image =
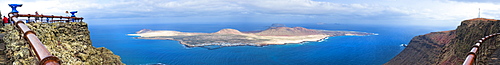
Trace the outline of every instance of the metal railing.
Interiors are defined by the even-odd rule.
[[[24,35],[23,37],[29,42],[30,46],[35,53],[39,61],[40,60],[37,65],[60,65],[61,61],[58,57],[52,55],[48,50],[42,43],[38,37],[37,37],[35,32],[28,28],[22,20],[18,20],[14,25],[18,27],[18,28]],[[23,14],[13,13],[9,13],[10,20],[13,21],[20,17],[27,17],[29,22],[29,18],[32,17],[37,17],[44,18],[42,17],[48,18],[52,18],[51,22],[58,21],[81,21],[84,19],[81,17],[68,17],[62,16],[44,15],[39,15]],[[54,20],[54,18],[58,18],[61,20]],[[67,19],[68,20],[63,20],[63,18]]]
[[[38,37],[37,37],[35,32],[27,27],[23,21],[22,20],[18,20],[19,17],[27,17],[27,18],[26,22],[30,22],[30,18],[34,16],[36,20],[35,21],[39,20],[42,21],[41,19],[46,18],[46,21],[49,22],[65,21],[67,22],[71,21],[74,22],[78,22],[76,21],[82,22],[83,18],[84,17],[77,17],[73,14],[77,13],[77,11],[68,12],[72,14],[71,16],[62,16],[46,15],[42,15],[34,14],[36,15],[28,14],[19,14],[19,11],[16,10],[17,7],[21,7],[23,5],[21,4],[9,4],[9,5],[12,9],[12,11],[8,14],[9,20],[10,22],[8,23],[13,23],[21,32],[24,36],[23,37],[29,42],[30,46],[35,53],[38,59],[39,60],[38,65],[60,65],[61,61],[58,57],[52,55],[48,50],[42,43]],[[54,18],[59,18],[59,20],[55,20]],[[51,18],[51,20],[47,19],[50,18]]]
[[[500,33],[493,33],[495,34],[491,34],[484,37],[480,39],[479,39],[477,43],[473,45],[473,47],[468,54],[462,65],[473,65],[474,61],[475,61],[477,52],[480,46],[483,42],[484,40],[485,42],[485,40],[497,35],[500,35]]]
[[[24,35],[23,37],[29,42],[31,47],[34,51],[38,59],[39,61],[40,59],[39,65],[59,65],[60,63],[60,59],[55,56],[52,55],[37,37],[35,32],[31,30],[25,25],[23,21],[19,21],[15,24],[18,28]]]
[[[52,19],[46,21],[49,22],[55,22],[62,21],[71,22],[69,21],[76,22],[82,22],[84,18],[82,17],[76,17],[62,16],[46,15],[40,15],[26,14],[10,13],[8,15],[10,21],[17,21],[13,19],[15,18],[22,17],[27,17],[27,18],[30,22],[30,18],[33,17],[37,17],[41,20],[39,21],[45,21],[41,19],[45,18],[50,18]],[[55,20],[54,18],[57,18],[55,19],[59,18],[59,20]]]
[[[40,60],[37,65],[60,65],[61,61],[58,57],[52,55],[48,50],[42,43],[38,37],[37,37],[35,32],[28,28],[23,21],[19,20],[13,25],[16,25],[18,28],[24,35],[23,37],[30,43],[30,46],[35,53],[39,61]],[[10,20],[13,21],[20,17],[26,17],[28,18],[28,22],[30,17],[37,17],[44,18],[42,17],[48,18],[52,18],[51,22],[58,21],[80,21],[80,22],[84,19],[81,17],[68,17],[62,16],[44,15],[39,15],[23,14],[13,13],[9,13]],[[54,18],[60,18],[60,20],[54,20]],[[67,19],[68,20],[63,20],[63,18]]]

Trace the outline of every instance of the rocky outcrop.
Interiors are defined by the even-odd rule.
[[[70,22],[66,23],[30,23],[26,25],[31,29],[36,32],[37,36],[45,46],[51,53],[53,55],[57,57],[62,61],[62,65],[125,65],[121,61],[119,56],[115,55],[109,50],[103,47],[95,48],[92,44],[90,38],[88,29],[86,23],[82,22]],[[8,59],[8,63],[26,65],[35,65],[38,61],[35,56],[33,51],[30,50],[29,45],[22,37],[21,33],[11,25],[8,25],[1,29],[6,30],[7,34],[5,35],[3,40],[5,41],[7,49],[6,52]]]
[[[487,35],[500,32],[500,21],[492,19],[478,18],[474,19],[462,21],[461,25],[457,27],[455,31],[436,32],[428,34],[415,37],[412,39],[407,48],[406,48],[399,54],[393,58],[393,59],[386,63],[386,65],[434,65],[438,64],[445,65],[457,65],[462,64],[464,59],[474,43],[479,39]],[[480,64],[497,63],[499,62],[489,62],[492,61],[487,59],[492,57],[493,51],[497,51],[496,49],[500,48],[498,41],[500,41],[500,38],[496,37],[498,38],[493,38],[485,41],[481,46],[478,53],[479,58],[476,62]]]
[[[302,27],[292,27],[294,28],[288,27],[271,27],[263,31],[256,33],[254,33],[258,35],[269,36],[295,36],[308,35],[321,34],[325,34],[322,31],[318,30],[307,29]]]
[[[6,44],[5,46],[6,48],[4,52],[6,53],[7,59],[6,63],[8,64],[17,65],[33,65],[37,63],[36,61],[38,61],[34,54],[30,49],[28,42],[27,43],[23,37],[22,39],[21,33],[17,30],[11,25],[6,25],[1,29],[6,31],[5,37],[4,35],[3,40]]]
[[[153,30],[147,29],[142,29],[142,30],[135,32],[138,33],[144,33],[152,31]]]
[[[443,54],[441,51],[442,49],[443,51],[443,47],[450,42],[452,38],[456,37],[455,32],[456,31],[448,31],[444,32],[433,32],[428,34],[417,36],[412,39],[409,44],[402,52],[387,63],[385,64],[390,65],[397,65],[404,64],[402,65],[408,64],[421,65],[428,65],[437,64],[435,63],[439,62],[439,56]]]
[[[239,31],[235,29],[223,29],[217,32],[214,33],[216,34],[244,34]]]

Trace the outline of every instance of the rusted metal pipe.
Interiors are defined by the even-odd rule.
[[[19,13],[8,13],[9,21],[9,23],[12,23],[13,25],[15,20],[13,18],[15,17],[17,20],[17,14]],[[11,15],[12,15],[12,16],[11,17]],[[11,21],[13,22],[10,22]]]
[[[473,53],[471,54],[476,54],[478,49],[478,47],[473,47],[469,53],[469,54]]]
[[[20,21],[19,20],[16,24],[19,29],[20,29],[23,34],[24,32],[24,38],[29,41],[30,44],[38,58],[40,60],[39,65],[59,65],[60,63],[60,62],[59,58],[56,57],[52,55],[51,54],[47,49],[41,42],[36,35],[34,31],[30,30],[24,23],[25,22]]]
[[[479,39],[477,43],[473,45],[473,47],[469,53],[468,54],[466,59],[464,60],[463,65],[472,65],[474,63],[476,56],[476,52],[477,54],[478,49],[480,46],[485,40],[497,35],[499,35],[500,33],[493,33],[495,34],[491,34],[484,37],[480,39]]]
[[[468,54],[468,55],[463,64],[461,65],[472,65],[475,59],[475,54]]]
[[[476,43],[476,44],[472,46],[474,47],[478,47],[482,44],[480,43]]]
[[[478,49],[478,47],[474,46],[468,54],[468,55],[463,64],[464,65],[472,65],[472,63],[473,63],[475,59],[475,55]]]
[[[19,30],[23,33],[27,33],[25,32],[31,31],[24,23],[23,21],[18,21],[15,25],[19,26],[17,27],[21,29]]]

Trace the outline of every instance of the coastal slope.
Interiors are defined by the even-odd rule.
[[[25,25],[35,32],[37,36],[51,54],[57,57],[61,60],[61,65],[126,65],[121,62],[121,58],[108,49],[103,47],[97,47],[92,46],[92,43],[90,39],[90,33],[87,26],[87,23],[83,22],[66,22],[44,23],[39,22],[35,23],[29,23]],[[33,52],[30,48],[30,44],[23,38],[21,33],[12,25],[4,25],[0,30],[5,31],[5,35],[3,38],[4,43],[6,43],[6,51],[2,51],[6,53],[8,59],[6,62],[10,65],[36,65],[38,61]]]
[[[458,65],[463,63],[465,59],[467,54],[472,47],[473,44],[479,39],[487,35],[500,32],[500,21],[492,19],[478,18],[467,20],[462,21],[460,26],[458,26],[456,30],[437,32],[427,34],[414,37],[409,44],[403,51],[388,62],[384,65],[445,65]],[[500,47],[499,43],[500,38],[496,37],[492,38],[484,41],[484,42],[479,49],[477,53],[479,57],[477,57],[476,63],[481,64],[492,64],[494,65],[499,64],[498,59],[497,52]]]
[[[259,31],[255,31],[241,32],[235,29],[223,29],[217,32],[211,33],[191,33],[175,31],[155,31],[147,29],[140,30],[134,34],[127,34],[133,36],[141,36],[135,38],[140,39],[151,39],[170,40],[174,40],[178,41],[188,47],[199,47],[212,45],[223,46],[239,46],[243,45],[256,46],[262,46],[272,44],[300,43],[307,41],[318,41],[327,37],[334,36],[356,36],[377,35],[374,33],[370,33],[350,31],[333,31],[319,30],[309,29],[301,27],[282,27],[285,25],[278,27],[269,27],[268,29]]]
[[[416,65],[431,65],[436,63],[439,62],[439,56],[443,54],[441,50],[443,49],[446,44],[450,43],[452,38],[456,37],[454,29],[450,31],[436,32],[428,33],[430,34],[421,35],[417,36],[412,39],[407,47],[395,57],[394,58],[390,60],[391,61],[385,64],[388,65],[413,64]]]

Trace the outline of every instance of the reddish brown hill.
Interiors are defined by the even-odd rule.
[[[147,29],[143,29],[141,30],[136,32],[137,34],[142,33],[149,32],[153,30]]]
[[[241,32],[235,29],[223,29],[217,32],[214,33],[218,34],[243,34]]]
[[[269,36],[293,36],[308,35],[321,34],[325,34],[321,31],[315,30],[303,28],[304,27],[292,27],[294,28],[286,27],[271,27],[263,31],[256,33],[254,33],[258,35]]]

